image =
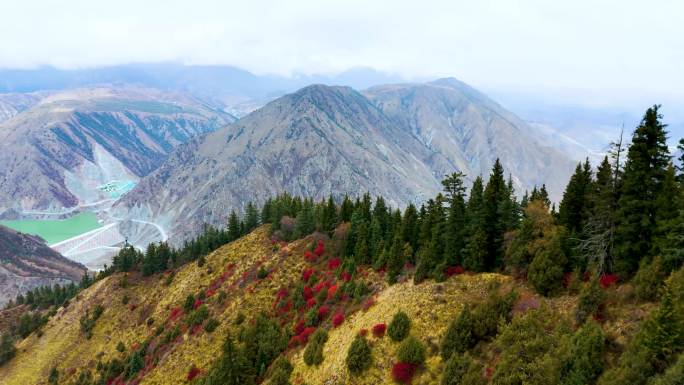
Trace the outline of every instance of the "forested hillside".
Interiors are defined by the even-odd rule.
[[[488,176],[465,186],[463,173],[455,172],[443,178],[443,192],[418,207],[411,205],[402,210],[388,206],[388,197],[359,196],[319,201],[283,194],[271,198],[259,209],[250,203],[244,213],[231,212],[225,229],[207,227],[200,236],[176,249],[165,243],[151,244],[145,252],[126,246],[104,272],[67,292],[59,287],[34,291],[10,304],[3,314],[24,320],[42,316],[35,327],[4,327],[0,351],[0,376],[6,384],[279,384],[535,384],[637,384],[652,385],[681,384],[684,372],[684,159],[672,159],[666,144],[666,128],[656,106],[649,109],[633,134],[630,147],[618,144],[600,164],[579,163],[558,206],[551,203],[543,184],[518,200],[506,172],[497,160]]]

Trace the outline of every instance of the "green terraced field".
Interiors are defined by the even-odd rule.
[[[40,236],[49,244],[53,244],[101,227],[94,213],[87,212],[81,213],[65,220],[20,220],[0,221],[1,224],[21,232]]]

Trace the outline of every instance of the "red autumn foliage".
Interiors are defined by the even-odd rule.
[[[393,365],[392,370],[392,376],[395,381],[402,384],[410,384],[417,368],[416,364],[402,362],[398,362]]]
[[[333,270],[337,269],[341,264],[341,262],[340,258],[333,258],[328,261],[328,269]]]
[[[322,281],[315,285],[313,291],[316,293],[320,292],[327,284],[327,282],[326,281]]]
[[[335,314],[332,319],[332,323],[333,327],[337,327],[343,323],[345,319],[344,313],[340,312],[339,312]]]
[[[345,302],[349,300],[349,295],[347,293],[343,293],[340,299],[343,302]]]
[[[381,324],[377,324],[372,327],[372,331],[373,335],[377,338],[381,338],[384,337],[386,330],[386,324],[384,323],[379,323]]]
[[[170,314],[168,318],[169,321],[173,321],[179,317],[182,313],[182,309],[179,307],[178,307],[171,309],[171,310]]]
[[[190,332],[191,335],[195,335],[201,331],[202,329],[202,325],[200,324],[193,326]]]
[[[187,381],[191,381],[197,377],[201,372],[200,369],[199,369],[194,366],[192,366],[187,376]]]
[[[605,274],[601,276],[599,281],[602,288],[607,288],[614,285],[618,282],[619,279],[617,275],[613,274]]]
[[[325,251],[325,247],[324,243],[320,240],[319,240],[317,245],[314,251],[314,254],[320,257],[321,256],[323,255]]]
[[[330,300],[334,298],[336,294],[337,290],[337,285],[333,285],[329,287],[327,291],[327,300]]]
[[[277,313],[278,315],[282,315],[290,311],[292,307],[292,301],[281,301],[278,305],[277,309]]]
[[[292,336],[288,343],[288,347],[291,348],[295,347],[301,344],[301,340],[299,336],[297,335],[293,336]]]
[[[310,298],[309,300],[308,298],[306,305],[307,309],[309,309],[316,305],[316,303],[317,303],[315,298]]]
[[[367,336],[368,332],[368,330],[364,328],[359,331],[359,335],[363,336],[363,337]]]
[[[451,266],[447,268],[446,273],[447,276],[450,277],[454,275],[464,274],[464,268],[459,265],[456,266]]]
[[[308,282],[312,275],[314,274],[314,270],[311,268],[307,268],[303,270],[302,275],[302,279],[304,282]]]
[[[203,303],[203,301],[199,299],[196,299],[193,305],[193,309],[198,309]]]
[[[486,379],[491,379],[493,375],[494,369],[491,367],[487,367],[485,370],[485,376],[488,378]]]
[[[282,288],[276,293],[276,301],[279,301],[284,298],[288,296],[289,294],[287,290],[288,289]]]
[[[348,282],[351,281],[352,277],[347,271],[341,273],[340,277],[344,282]]]
[[[363,306],[363,310],[366,311],[375,304],[374,300],[371,298],[370,298],[364,302]]]
[[[314,294],[313,290],[308,286],[305,286],[303,290],[303,296],[305,300],[309,300],[309,299],[313,298]]]
[[[304,329],[302,333],[299,334],[300,343],[305,344],[309,341],[308,340],[309,336],[315,332],[316,328],[314,327],[308,327]]]
[[[316,261],[316,257],[309,251],[306,251],[304,255],[305,260],[312,263]]]
[[[207,290],[205,295],[206,295],[207,298],[212,297],[214,294],[215,296],[215,290],[214,290],[208,289],[210,290]]]
[[[306,327],[304,319],[300,319],[295,326],[293,332],[294,330],[294,334],[298,335],[302,333]]]
[[[325,305],[323,306],[322,306],[318,309],[318,313],[317,313],[320,320],[321,320],[325,319],[328,315],[330,311],[329,307]]]

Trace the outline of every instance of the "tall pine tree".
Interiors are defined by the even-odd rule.
[[[668,148],[666,144],[666,135],[665,126],[661,121],[662,116],[658,112],[659,106],[653,106],[647,110],[643,119],[633,134],[632,143],[629,148],[623,174],[621,189],[621,194],[616,215],[615,270],[620,273],[631,274],[637,270],[641,258],[649,258],[651,254],[651,247],[656,226],[657,201],[662,189],[670,157]]]

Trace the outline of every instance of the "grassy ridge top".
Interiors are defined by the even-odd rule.
[[[98,362],[106,362],[132,352],[147,341],[157,348],[145,360],[143,369],[127,383],[146,384],[186,384],[191,367],[199,369],[200,375],[207,373],[220,355],[225,337],[239,335],[240,326],[235,322],[240,312],[248,321],[261,312],[274,312],[274,300],[282,288],[292,289],[301,279],[303,270],[311,266],[303,257],[312,240],[307,238],[287,244],[273,244],[269,239],[267,226],[263,226],[248,235],[209,254],[203,264],[190,263],[174,272],[143,277],[138,273],[118,273],[102,280],[85,290],[65,308],[60,308],[43,329],[40,338],[35,332],[18,344],[17,356],[0,369],[2,385],[46,384],[51,368],[56,367],[60,373],[60,383],[72,384],[83,369],[95,370]],[[367,336],[372,347],[373,365],[362,377],[350,377],[345,365],[347,350],[358,333],[380,323],[389,323],[395,313],[401,309],[408,314],[413,324],[411,331],[427,348],[427,362],[415,376],[413,384],[433,384],[439,381],[445,365],[439,354],[440,341],[450,323],[466,305],[480,304],[492,291],[506,292],[514,289],[520,295],[513,311],[520,314],[530,308],[546,306],[559,316],[569,316],[577,301],[575,296],[566,296],[543,300],[522,283],[509,276],[493,273],[456,275],[443,282],[429,280],[417,285],[404,276],[396,285],[388,286],[382,274],[366,268],[361,273],[373,288],[372,299],[362,306],[346,307],[346,320],[336,327],[330,327],[328,341],[323,349],[324,361],[320,366],[306,366],[303,360],[303,347],[291,347],[284,353],[294,365],[291,384],[392,384],[391,368],[396,361],[398,344],[385,337]],[[611,289],[603,329],[612,345],[623,345],[636,330],[636,325],[652,310],[653,304],[637,304],[624,301],[620,289]],[[182,308],[188,294],[196,296],[201,292],[207,293],[206,305],[210,316],[221,323],[213,333],[185,326],[186,315]],[[496,364],[498,352],[491,341],[478,345],[472,353],[489,370]],[[101,304],[105,310],[95,323],[90,340],[86,338],[80,327],[81,316]],[[180,334],[167,343],[159,341],[176,326],[180,326]],[[259,271],[262,267],[270,273],[259,279]],[[609,364],[618,356],[607,353]],[[164,328],[160,336],[155,337],[160,326]],[[120,342],[126,351],[116,351]]]

